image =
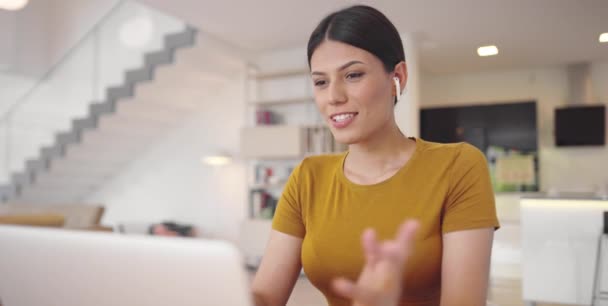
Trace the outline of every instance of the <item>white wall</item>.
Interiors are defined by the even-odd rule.
[[[14,30],[16,39],[14,47],[15,51],[14,64],[11,69],[15,73],[33,77],[38,77],[47,70],[50,65],[51,61],[49,54],[49,48],[52,37],[52,27],[50,9],[51,5],[50,1],[32,1],[23,9],[14,13],[16,21]]]
[[[2,120],[2,118],[10,104],[26,92],[28,88],[34,84],[34,79],[13,74],[0,73],[0,185],[9,181],[9,164],[6,162],[7,160],[8,153],[6,149],[7,144],[6,141],[8,130],[8,125],[6,121]]]
[[[0,72],[4,72],[10,69],[14,64],[14,58],[16,54],[15,46],[16,38],[16,14],[5,10],[0,10],[0,29],[3,29],[0,32]]]
[[[594,63],[591,67],[591,76],[592,82],[594,86],[594,92],[597,100],[608,104],[608,61],[598,62]]]
[[[51,1],[31,1],[24,9],[14,12],[0,11],[0,70],[2,74],[0,78],[0,115],[39,79],[58,61],[65,55],[68,50],[72,49],[87,32],[119,1],[117,0],[53,0]],[[77,79],[83,79],[81,74],[91,75],[90,68],[93,64],[93,47],[91,43],[90,52],[79,52],[79,57],[85,59],[86,63],[77,64],[81,72]],[[72,88],[80,88],[83,86],[74,86]],[[90,82],[90,77],[85,80]]]
[[[536,100],[538,109],[537,121],[539,137],[540,171],[540,186],[543,191],[553,188],[566,191],[592,191],[596,186],[608,184],[608,147],[600,148],[558,148],[554,146],[553,129],[553,116],[555,107],[567,105],[569,97],[568,82],[565,66],[548,68],[442,76],[423,76],[421,107],[426,107],[513,102]],[[608,62],[592,63],[592,80],[595,93],[603,103],[608,103]]]
[[[50,25],[51,23],[49,50],[48,54],[52,63],[59,59],[102,19],[120,0],[52,0],[48,10]]]
[[[244,162],[238,158],[240,130],[244,123],[245,115],[245,61],[210,38],[197,43],[197,48],[202,48],[199,56],[212,56],[212,60],[200,59],[210,71],[224,71],[225,75],[218,75],[217,79],[223,79],[206,98],[193,97],[202,104],[198,111],[193,111],[191,117],[159,139],[156,144],[85,201],[86,203],[102,203],[107,209],[102,222],[109,225],[137,225],[155,223],[167,220],[196,225],[201,231],[203,236],[219,238],[237,242],[240,224],[245,218],[248,210],[247,199],[246,173]],[[227,152],[236,158],[230,166],[212,167],[201,162],[201,157],[218,153]],[[188,92],[187,88],[177,94],[184,95],[175,99],[187,98]],[[172,69],[188,69],[185,61]],[[202,83],[200,88],[208,87]],[[207,82],[204,77],[200,82]]]
[[[38,79],[46,72],[82,39],[119,0],[54,0],[50,1],[31,1],[24,9],[14,12],[0,11],[0,69],[11,82],[0,82],[5,93],[0,99],[0,114],[2,114],[2,108],[14,101],[13,97],[27,84],[15,83],[20,79],[29,80]],[[8,92],[14,88],[15,92]]]
[[[223,88],[217,98],[204,101],[205,108],[161,140],[148,152],[139,158],[122,173],[84,202],[91,203],[101,203],[106,206],[107,211],[102,222],[108,224],[156,223],[167,220],[194,224],[201,228],[203,234],[236,241],[239,223],[245,216],[246,208],[246,183],[244,166],[238,159],[228,166],[215,167],[204,164],[200,161],[201,157],[220,151],[226,151],[234,154],[238,153],[239,131],[243,123],[244,106],[242,82]]]
[[[52,0],[50,1],[31,1],[24,9],[8,14],[14,14],[16,21],[14,29],[16,40],[16,52],[14,72],[34,76],[39,76],[45,72],[56,62],[60,59],[114,6],[120,0]]]
[[[0,73],[0,116],[5,113],[6,109],[15,101],[20,97],[37,81],[33,78],[25,76],[9,73]]]

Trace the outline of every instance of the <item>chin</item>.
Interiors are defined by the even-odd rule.
[[[349,145],[354,144],[360,141],[360,137],[357,135],[353,135],[350,133],[335,133],[334,131],[333,135],[336,141],[337,142],[342,144]]]

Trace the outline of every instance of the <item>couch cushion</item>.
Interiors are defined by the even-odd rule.
[[[0,215],[0,224],[21,225],[35,226],[54,227],[63,227],[65,218],[64,216],[55,214],[27,214],[23,215]]]
[[[13,204],[0,205],[0,215],[11,215],[42,214],[50,214],[61,215],[65,217],[64,227],[69,228],[85,228],[98,225],[104,212],[104,207],[97,205],[97,206],[82,204],[41,205],[17,203]]]

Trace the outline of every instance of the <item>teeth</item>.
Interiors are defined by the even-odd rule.
[[[343,114],[337,115],[333,117],[333,120],[337,122],[341,122],[351,118],[355,115],[351,113],[348,114]]]

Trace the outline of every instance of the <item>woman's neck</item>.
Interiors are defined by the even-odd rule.
[[[380,175],[392,169],[396,169],[402,167],[409,159],[414,151],[416,145],[415,142],[407,138],[399,129],[396,123],[392,122],[387,128],[381,130],[364,141],[354,144],[349,145],[349,152],[345,166],[349,172],[364,173],[369,173],[370,176]]]

